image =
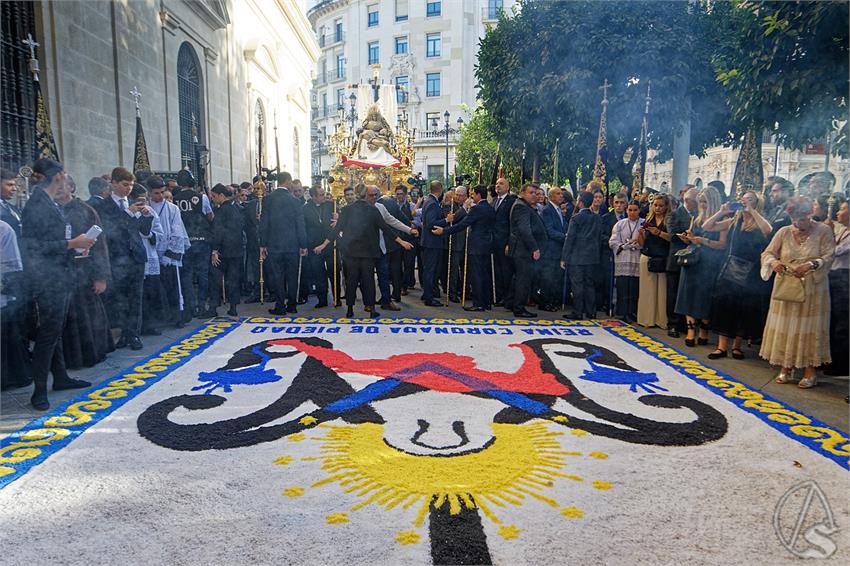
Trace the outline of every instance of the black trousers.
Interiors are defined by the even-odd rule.
[[[573,297],[574,312],[579,315],[591,318],[596,317],[596,306],[595,302],[596,294],[596,277],[595,273],[599,268],[599,264],[593,265],[567,265],[569,274]]]
[[[442,248],[422,248],[421,252],[422,256],[423,270],[421,281],[423,293],[421,298],[427,302],[435,299],[434,290],[440,268],[440,262],[443,256],[443,252]]]
[[[405,250],[402,247],[388,252],[387,257],[389,268],[389,275],[391,287],[391,297],[394,302],[401,302],[401,290],[403,286],[403,270],[404,254]]]
[[[333,257],[332,253],[315,254],[311,251],[304,259],[304,263],[309,266],[309,270],[312,274],[314,279],[315,291],[319,304],[328,304],[328,298],[329,281],[333,274]]]
[[[450,265],[450,275],[448,285],[448,289],[450,297],[461,297],[463,290],[463,283],[464,251],[459,245],[457,250],[453,244]]]
[[[110,326],[121,328],[123,336],[128,339],[139,334],[141,329],[143,294],[144,264],[126,263],[112,265],[113,285],[107,289],[107,309],[110,319]]]
[[[830,365],[832,372],[842,375],[847,375],[850,362],[848,358],[848,279],[850,272],[846,269],[834,269],[829,272],[830,299],[832,309],[830,323],[830,344],[832,361]]]
[[[299,256],[298,252],[289,252],[283,253],[278,252],[269,254],[265,263],[268,265],[271,278],[271,286],[275,292],[276,300],[276,308],[281,310],[285,307],[295,307],[297,303],[298,281],[298,270]]]
[[[627,316],[636,319],[637,306],[639,289],[639,277],[625,276],[619,276],[615,278],[616,290],[616,314],[622,317]]]
[[[532,258],[523,258],[513,257],[514,269],[513,283],[510,290],[506,293],[506,307],[511,306],[514,312],[519,312],[526,308],[529,299],[531,295],[534,278],[535,262]]]
[[[560,268],[560,262],[559,258],[545,258],[540,261],[541,277],[541,284],[540,286],[544,305],[551,307],[560,307],[563,301],[563,284],[565,275],[564,270]]]
[[[38,309],[38,325],[32,355],[32,372],[36,391],[46,391],[47,385],[48,371],[53,374],[54,382],[68,379],[65,363],[63,347],[62,334],[68,311],[71,292],[71,287],[63,285],[64,282],[51,282],[33,282],[34,299]],[[141,292],[141,276],[138,287]]]
[[[681,272],[677,271],[668,271],[666,274],[666,297],[667,303],[666,308],[668,321],[667,325],[668,329],[674,328],[682,331],[686,329],[684,317],[675,312],[675,307],[679,284]]]
[[[514,263],[512,259],[504,254],[504,245],[494,248],[493,257],[493,269],[495,273],[496,303],[503,302],[512,282],[514,271]]]
[[[346,302],[347,306],[351,307],[355,304],[357,287],[360,286],[364,306],[374,307],[375,303],[375,258],[364,258],[346,257],[347,272],[346,279]]]
[[[220,258],[220,266],[211,268],[210,275],[210,305],[216,307],[222,304],[222,278],[224,281],[224,286],[227,302],[233,307],[240,304],[241,292],[241,277],[243,262],[242,256],[233,257]]]
[[[165,319],[169,322],[175,323],[179,321],[181,317],[180,308],[180,293],[181,289],[178,286],[178,274],[177,267],[172,265],[160,265],[160,280],[164,293],[167,306],[167,310],[165,314]],[[187,308],[184,302],[184,308]]]
[[[410,250],[406,250],[402,249],[403,257],[403,275],[402,284],[403,288],[407,289],[415,287],[416,275],[415,276],[417,251],[418,243],[414,243],[414,248]]]
[[[611,296],[614,284],[613,273],[613,258],[612,254],[603,252],[601,256],[601,261],[596,272],[597,274],[596,303],[597,307],[607,307],[610,309],[613,298]]]
[[[161,275],[144,275],[143,292],[142,321],[141,326],[142,330],[150,330],[163,323],[167,320],[167,313],[165,293],[162,284]]]
[[[489,307],[492,298],[490,254],[475,255],[471,254],[468,257],[468,264],[467,271],[470,287],[473,307],[481,308],[485,308]]]

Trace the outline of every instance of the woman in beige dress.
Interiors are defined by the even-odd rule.
[[[666,268],[671,236],[666,222],[671,207],[670,196],[660,193],[655,195],[644,223],[638,231],[638,242],[641,247],[641,253],[639,265],[639,287],[637,311],[637,321],[639,325],[648,328],[656,327],[667,328],[668,324],[666,304]]]
[[[801,388],[810,388],[816,384],[816,368],[831,361],[829,338],[830,298],[827,278],[833,259],[835,244],[832,230],[824,224],[812,221],[813,208],[812,201],[805,197],[795,197],[788,201],[786,210],[793,224],[780,229],[762,254],[762,274],[769,277],[771,271],[777,274],[789,269],[796,277],[804,278],[805,298],[802,303],[771,299],[760,355],[774,365],[780,366],[781,370],[776,379],[776,383],[788,383],[793,377],[794,368],[804,368],[803,376],[797,385]]]

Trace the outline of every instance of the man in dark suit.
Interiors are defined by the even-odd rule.
[[[41,167],[44,177],[36,187],[22,213],[22,230],[21,247],[24,271],[29,281],[29,289],[39,311],[39,322],[33,350],[32,369],[35,387],[31,402],[34,408],[41,411],[49,409],[47,390],[48,371],[53,374],[53,390],[59,390],[90,387],[89,382],[70,378],[66,372],[62,340],[62,333],[67,315],[72,288],[69,283],[74,280],[73,267],[75,248],[89,250],[96,241],[86,238],[83,233],[72,238],[71,228],[61,208],[52,200],[65,182],[65,176],[61,163],[44,159]]]
[[[504,304],[505,296],[508,292],[513,277],[514,263],[508,256],[507,247],[510,234],[510,212],[514,203],[517,199],[516,195],[510,193],[510,187],[506,178],[499,178],[495,184],[496,195],[491,203],[495,213],[495,221],[493,233],[492,270],[495,276],[495,301],[497,306]]]
[[[510,223],[509,254],[514,263],[514,273],[512,285],[506,296],[504,308],[512,308],[515,317],[526,318],[536,317],[536,314],[527,310],[526,306],[531,295],[535,265],[542,256],[542,249],[547,240],[546,229],[536,209],[537,195],[537,185],[528,182],[523,187],[518,198],[512,206],[509,217]]]
[[[336,226],[330,232],[331,238],[325,240],[316,250],[320,253],[330,245],[332,239],[340,238],[339,247],[344,255],[347,269],[346,278],[346,291],[347,317],[353,317],[353,307],[355,303],[357,286],[360,286],[364,305],[372,318],[377,318],[382,315],[375,308],[375,273],[376,261],[382,254],[380,246],[379,233],[383,234],[386,240],[392,239],[403,248],[408,249],[413,246],[400,238],[383,219],[380,211],[366,200],[368,188],[360,183],[355,189],[356,201],[341,210]]]
[[[576,320],[594,318],[596,313],[595,298],[595,282],[594,271],[597,270],[601,255],[601,217],[591,211],[594,197],[590,192],[583,192],[578,195],[577,202],[579,212],[571,219],[563,246],[560,266],[567,270],[573,295],[574,313],[564,314],[565,318]]]
[[[88,188],[90,195],[89,199],[87,200],[87,204],[96,209],[103,200],[109,197],[110,189],[110,185],[108,181],[102,177],[93,177],[88,183]]]
[[[244,224],[246,242],[245,243],[245,254],[242,279],[243,293],[247,298],[245,303],[259,302],[259,242],[258,231],[259,227],[258,208],[258,199],[253,185],[247,181],[240,184],[240,198]]]
[[[495,213],[487,201],[487,186],[478,184],[473,190],[472,195],[473,205],[463,217],[445,229],[446,220],[442,220],[431,231],[436,235],[440,235],[444,237],[463,232],[467,234],[466,243],[468,250],[467,260],[468,264],[466,270],[469,278],[472,298],[472,307],[463,306],[464,310],[475,312],[482,312],[488,309],[491,301],[491,281],[490,256],[492,248],[493,228],[495,220]]]
[[[670,243],[667,262],[666,285],[668,328],[668,336],[676,338],[680,336],[680,332],[685,330],[685,322],[684,317],[675,312],[675,306],[681,272],[681,268],[678,264],[675,254],[689,245],[677,235],[691,229],[691,220],[696,217],[698,206],[698,192],[694,185],[685,185],[682,190],[682,203],[676,207],[676,199],[671,198],[671,206],[676,208],[670,213],[669,218],[666,222],[670,236]]]
[[[564,275],[559,265],[561,253],[569,221],[565,216],[561,208],[564,199],[562,190],[554,186],[548,193],[548,203],[544,207],[540,215],[547,232],[547,239],[543,247],[541,260],[542,264],[541,274],[542,278],[541,285],[543,297],[543,303],[540,308],[549,312],[556,312],[563,301],[563,283]]]
[[[460,303],[462,291],[462,275],[466,241],[466,232],[460,231],[449,237],[449,241],[451,252],[451,256],[448,262],[447,291],[451,302]],[[454,189],[453,205],[448,208],[449,212],[445,215],[450,224],[460,223],[467,213],[464,204],[467,199],[467,189],[463,186],[459,186]]]
[[[414,248],[411,250],[403,250],[403,270],[401,295],[407,295],[407,290],[415,286],[415,278],[416,248],[418,244],[418,238],[410,236],[402,235],[402,239],[413,244]],[[408,197],[408,191],[406,185],[399,185],[396,189],[396,202],[400,210],[405,223],[409,226],[413,226],[413,204]]]
[[[320,186],[313,186],[308,190],[311,198],[304,206],[305,226],[306,231],[308,254],[305,259],[310,265],[315,278],[317,301],[315,308],[322,308],[328,306],[328,283],[334,272],[333,267],[333,254],[331,248],[326,248],[319,252],[315,250],[329,237],[333,220],[333,203],[326,200],[325,190]]]
[[[396,311],[400,310],[398,304],[401,300],[401,291],[403,283],[403,259],[405,250],[396,243],[395,239],[384,239],[386,253],[378,261],[378,276],[381,296],[380,303],[384,309]],[[367,200],[371,201],[376,196],[375,203],[387,223],[394,227],[398,236],[406,242],[411,236],[404,230],[410,230],[410,224],[396,200],[390,196],[380,197],[377,187],[368,187]],[[382,206],[386,212],[382,211]]]
[[[212,225],[211,256],[211,263],[214,268],[211,272],[211,285],[210,308],[217,315],[216,309],[222,303],[222,276],[227,300],[230,306],[227,315],[232,316],[239,316],[236,307],[240,302],[241,292],[241,273],[243,265],[243,247],[244,217],[237,200],[233,197],[230,189],[219,183],[212,188],[210,198],[217,207]]]
[[[260,255],[265,258],[268,265],[277,302],[274,308],[268,311],[272,314],[278,315],[298,313],[296,308],[299,282],[299,264],[307,254],[307,241],[304,217],[303,202],[295,198],[289,191],[292,180],[290,173],[282,172],[279,177],[280,187],[265,198],[263,204],[263,210],[260,222]]]
[[[116,167],[111,174],[111,196],[99,202],[96,209],[103,224],[102,228],[107,239],[113,283],[107,290],[107,304],[111,325],[122,328],[122,336],[116,344],[117,348],[128,347],[136,351],[143,347],[139,334],[141,330],[144,269],[147,257],[141,236],[149,237],[152,229],[153,216],[149,208],[140,202],[129,203],[128,197],[134,186],[135,177],[130,171],[122,167]]]
[[[430,194],[424,199],[421,216],[422,220],[421,241],[421,248],[423,265],[422,284],[423,293],[422,300],[426,306],[442,306],[442,303],[438,301],[434,294],[434,289],[440,269],[440,261],[442,257],[443,245],[442,238],[433,234],[431,230],[443,217],[441,205],[441,197],[443,190],[442,183],[436,180],[430,182]]]
[[[17,175],[13,170],[3,169],[0,172],[0,187],[1,195],[0,204],[0,219],[8,224],[14,231],[17,239],[20,240],[21,236],[21,212],[15,204],[14,201],[17,190],[17,186],[16,181]]]
[[[602,215],[601,224],[601,246],[600,269],[596,271],[598,276],[596,290],[596,306],[602,310],[613,314],[613,257],[613,252],[608,244],[614,225],[626,216],[626,209],[628,202],[626,194],[621,192],[613,196],[613,210]]]

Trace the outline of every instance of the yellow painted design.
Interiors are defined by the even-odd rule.
[[[411,530],[399,532],[395,540],[400,543],[405,545],[412,544],[418,544],[421,538],[420,534]]]
[[[318,421],[316,418],[310,415],[307,415],[303,417],[297,422],[305,426],[311,426],[315,425]]]
[[[599,459],[603,460],[608,458],[608,454],[604,453],[605,452],[593,451],[595,452],[590,452],[588,455],[593,458]]]
[[[563,423],[568,422],[568,417],[567,417],[563,415],[556,415],[550,419],[556,422]]]
[[[498,532],[501,537],[507,540],[514,539],[518,537],[521,530],[515,526],[511,525],[504,525],[499,528]]]
[[[287,465],[293,462],[293,457],[289,456],[282,456],[277,458],[272,462],[279,465]]]
[[[557,502],[542,493],[554,486],[557,478],[572,478],[558,471],[566,465],[565,456],[557,439],[563,432],[548,430],[546,423],[537,423],[523,425],[492,424],[495,442],[480,452],[450,457],[408,455],[389,446],[383,440],[384,425],[369,423],[352,426],[334,426],[326,429],[328,434],[320,439],[322,468],[328,476],[310,486],[316,488],[337,483],[343,490],[357,498],[358,502],[350,508],[352,512],[373,505],[386,509],[416,507],[414,527],[421,528],[432,505],[437,508],[447,508],[450,514],[457,515],[464,509],[480,509],[483,515],[496,524],[501,524],[495,509],[521,505],[532,498],[557,508]]]
[[[290,435],[286,437],[288,441],[293,442],[298,442],[302,441],[306,439],[306,435],[303,433],[296,433]]]
[[[284,495],[291,498],[298,497],[303,495],[305,491],[303,487],[291,487],[283,489],[283,493]]]
[[[612,486],[611,482],[602,480],[596,480],[592,482],[592,486],[596,489],[601,490],[610,490]]]
[[[348,523],[349,521],[348,515],[345,513],[334,513],[326,517],[326,522],[329,524],[341,524]]]
[[[574,429],[570,432],[575,436],[580,437],[584,436],[588,434],[585,430],[581,429]]]
[[[575,507],[565,507],[560,510],[560,514],[565,517],[569,518],[574,519],[582,518],[584,515],[584,511]]]

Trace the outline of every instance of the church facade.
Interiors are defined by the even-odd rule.
[[[156,171],[174,171],[188,167],[210,184],[249,181],[260,166],[284,170],[310,180],[310,88],[319,47],[298,0],[75,0],[39,2],[3,1],[3,45],[14,52],[4,58],[4,90],[15,97],[16,108],[3,108],[3,165],[17,167],[27,162],[27,128],[31,128],[30,76],[26,67],[30,49],[18,43],[30,33],[38,43],[39,75],[61,161],[83,188],[90,177],[105,173],[118,165],[133,168],[136,115],[134,91],[139,93],[138,99],[151,168]]]

